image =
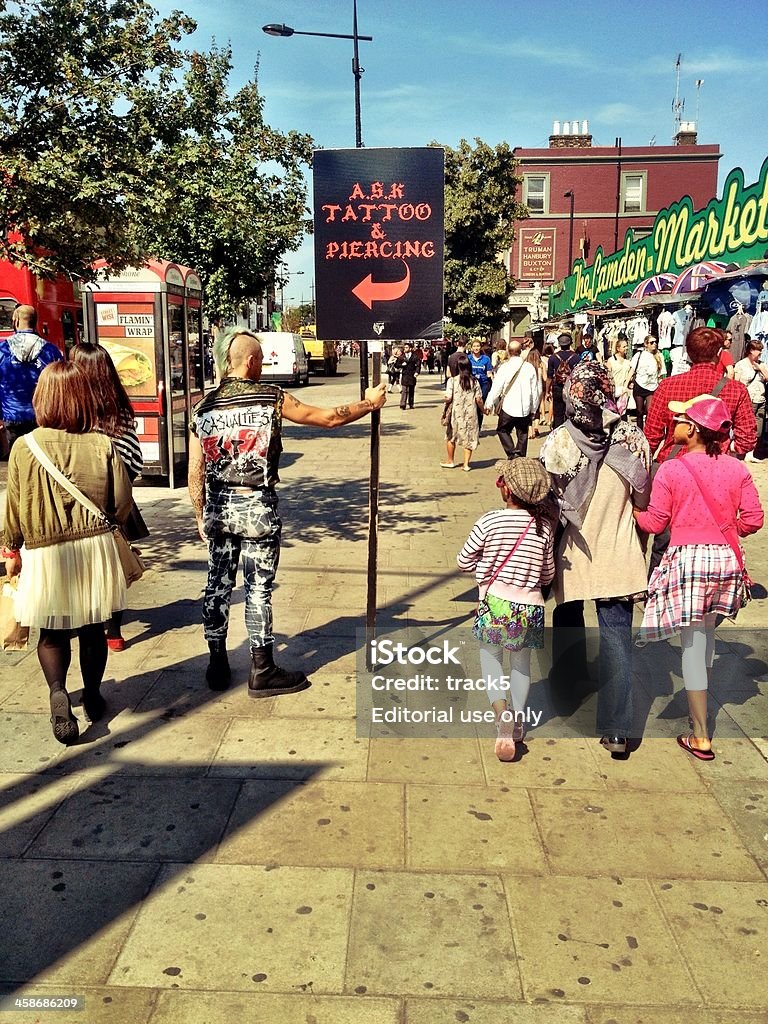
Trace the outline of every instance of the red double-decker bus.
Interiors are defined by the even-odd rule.
[[[59,276],[51,280],[40,278],[27,268],[0,259],[0,338],[8,337],[13,331],[12,317],[14,308],[19,304],[32,305],[38,313],[37,331],[42,337],[56,345],[63,351],[82,338],[83,332],[82,298],[79,287],[67,278]]]

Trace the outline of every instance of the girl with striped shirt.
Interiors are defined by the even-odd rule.
[[[530,650],[543,648],[544,630],[544,599],[541,588],[552,581],[555,571],[553,555],[553,505],[549,502],[550,476],[538,461],[525,458],[497,462],[497,484],[506,507],[485,514],[475,524],[457,558],[458,567],[462,572],[473,573],[478,584],[480,601],[472,634],[480,641],[480,667],[486,682],[488,696],[497,718],[496,756],[503,761],[513,761],[517,743],[523,740],[527,700],[531,681]],[[503,653],[509,651],[510,675],[503,679]]]

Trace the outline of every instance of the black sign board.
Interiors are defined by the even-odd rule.
[[[441,148],[318,150],[313,155],[316,298],[317,337],[324,339],[417,339],[421,336],[435,337],[434,327],[443,317],[444,153]]]

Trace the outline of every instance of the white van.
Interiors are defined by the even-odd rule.
[[[286,332],[256,332],[262,344],[263,358],[262,381],[273,383],[291,384],[296,386],[305,385],[309,382],[309,363],[302,340],[298,334]]]

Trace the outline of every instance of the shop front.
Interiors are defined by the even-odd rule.
[[[549,317],[554,318],[588,308],[602,307],[619,302],[643,282],[655,275],[672,274],[679,280],[685,272],[708,262],[716,263],[725,268],[733,265],[743,268],[765,259],[768,251],[768,159],[766,159],[756,182],[746,186],[742,169],[736,167],[728,174],[720,198],[713,198],[703,209],[695,210],[690,197],[686,196],[658,213],[650,233],[636,242],[629,231],[621,249],[606,256],[599,247],[591,264],[577,259],[572,274],[550,291]],[[703,292],[708,282],[702,281],[696,292]],[[734,313],[736,305],[722,313]],[[681,295],[679,305],[684,305],[685,297]]]

